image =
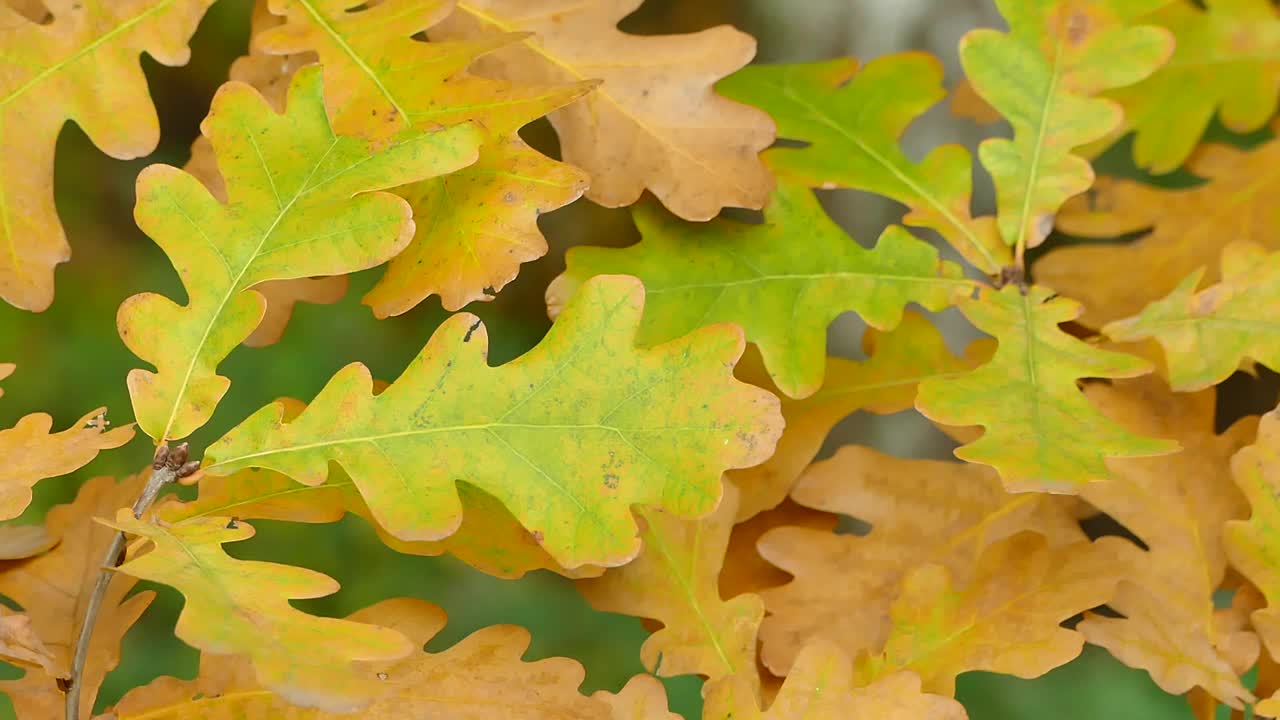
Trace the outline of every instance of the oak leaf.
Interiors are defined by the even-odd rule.
[[[97,477],[84,482],[72,503],[53,507],[45,517],[50,534],[60,538],[60,544],[52,551],[25,559],[0,561],[0,593],[25,609],[32,630],[53,657],[49,674],[29,671],[19,680],[0,681],[0,692],[8,695],[19,718],[58,718],[64,715],[65,695],[53,678],[68,678],[75,644],[82,626],[86,606],[100,572],[100,564],[112,540],[113,532],[93,520],[132,503],[142,488],[144,477],[134,476],[118,482],[108,477]],[[120,641],[156,595],[149,591],[129,595],[137,582],[131,577],[119,576],[110,581],[91,639],[85,669],[81,676],[80,715],[88,718],[103,679],[120,662]]]
[[[1161,189],[1126,179],[1100,178],[1091,194],[1069,201],[1057,218],[1059,228],[1071,234],[1108,239],[1150,229],[1133,242],[1060,246],[1049,251],[1032,266],[1038,281],[1081,301],[1086,309],[1078,321],[1092,328],[1139,313],[1146,305],[1174,291],[1183,279],[1203,266],[1207,283],[1220,281],[1219,259],[1225,240],[1254,242],[1273,251],[1280,249],[1280,206],[1273,201],[1280,191],[1280,141],[1271,141],[1249,151],[1218,144],[1203,144],[1192,156],[1186,168],[1205,182],[1187,189]],[[1142,282],[1133,282],[1133,267],[1143,268]]]
[[[0,527],[0,561],[7,560],[18,560],[36,556],[42,554],[55,546],[58,542],[58,538],[49,534],[48,529],[41,525],[5,525]]]
[[[904,224],[935,229],[973,265],[993,275],[1010,262],[1009,249],[1001,243],[991,218],[975,219],[971,214],[972,161],[967,150],[957,144],[935,148],[919,163],[912,161],[899,145],[899,138],[915,119],[944,97],[941,62],[927,53],[909,52],[880,57],[860,68],[857,59],[847,58],[805,64],[751,66],[723,80],[716,88],[728,97],[765,109],[776,119],[781,137],[809,144],[801,149],[777,149],[766,152],[766,163],[776,171],[814,187],[854,189],[873,192],[903,203],[909,209]]]
[[[755,679],[757,630],[764,613],[763,601],[756,595],[741,595],[724,601],[717,587],[738,505],[738,489],[731,483],[726,483],[722,501],[712,514],[695,520],[679,519],[657,509],[639,509],[643,547],[639,555],[625,566],[608,570],[601,578],[577,581],[578,590],[598,610],[654,619],[663,626],[646,640],[639,651],[645,668],[658,676],[697,674],[712,680],[735,675]]]
[[[30,617],[24,614],[16,613],[5,608],[0,608],[0,660],[20,665],[41,667],[51,675],[55,674],[53,657],[38,636],[32,629]]]
[[[936,249],[897,226],[888,227],[873,250],[858,245],[826,214],[811,191],[799,183],[783,180],[774,194],[762,225],[719,219],[697,225],[681,221],[650,203],[632,211],[643,240],[628,248],[574,247],[566,255],[567,270],[547,288],[548,306],[553,317],[584,280],[598,274],[625,273],[642,278],[650,299],[638,340],[643,345],[658,344],[712,322],[732,322],[743,326],[747,339],[757,345],[773,383],[787,395],[799,399],[814,394],[823,383],[827,326],[841,313],[854,309],[870,326],[887,331],[900,323],[905,305],[913,301],[935,312],[949,306],[957,292],[971,285],[956,264],[940,260]]]
[[[722,471],[759,463],[771,453],[782,428],[776,397],[730,377],[744,346],[740,329],[721,323],[651,349],[633,348],[643,306],[644,287],[634,278],[606,276],[585,283],[542,342],[522,357],[495,369],[486,365],[487,335],[475,316],[460,313],[447,320],[396,382],[374,397],[368,368],[356,363],[341,370],[295,420],[283,423],[281,404],[264,407],[208,449],[206,470],[222,476],[248,466],[274,469],[310,486],[324,482],[330,460],[338,462],[355,482],[379,524],[401,540],[438,540],[457,530],[462,512],[454,482],[464,480],[498,499],[563,567],[623,564],[639,551],[631,505],[657,505],[683,518],[709,513],[719,501]]]
[[[773,384],[754,345],[750,346],[735,370],[739,378],[780,395],[785,427],[774,454],[763,464],[729,472],[728,476],[744,491],[737,520],[742,521],[781,502],[799,476],[818,453],[829,432],[841,420],[859,409],[881,415],[912,409],[918,383],[931,377],[944,380],[962,375],[989,357],[992,346],[987,342],[976,342],[967,349],[965,358],[956,358],[948,349],[940,332],[924,315],[908,310],[897,328],[887,333],[868,328],[861,343],[868,359],[861,363],[829,355],[822,385],[815,393],[798,401],[787,397]]]
[[[1077,387],[1078,378],[1128,378],[1148,373],[1151,366],[1136,356],[1096,348],[1064,332],[1059,325],[1080,315],[1079,304],[1038,285],[1024,290],[1012,284],[1000,289],[980,288],[976,297],[962,298],[958,307],[976,328],[995,337],[999,344],[991,360],[966,376],[945,380],[932,379],[921,383],[915,406],[933,421],[955,426],[982,425],[987,430],[980,438],[955,450],[956,457],[995,467],[1009,491],[1044,490],[1073,493],[1086,483],[1111,477],[1103,459],[1111,457],[1140,457],[1167,454],[1177,449],[1176,443],[1134,434],[1095,410]]]
[[[1110,459],[1113,479],[1083,487],[1082,497],[1126,527],[1140,539],[1148,551],[1135,555],[1116,596],[1108,605],[1124,618],[1089,615],[1076,628],[1092,643],[1101,645],[1126,664],[1148,670],[1157,684],[1171,694],[1183,694],[1198,685],[1235,708],[1251,696],[1238,679],[1231,656],[1240,634],[1221,627],[1214,608],[1214,594],[1223,581],[1228,564],[1220,533],[1224,523],[1245,517],[1248,505],[1230,480],[1230,456],[1253,439],[1256,420],[1241,420],[1221,435],[1215,433],[1215,396],[1212,390],[1191,394],[1173,394],[1160,379],[1149,377],[1086,387],[1086,393],[1097,408],[1137,433],[1176,438],[1183,449],[1175,454],[1150,458]],[[1246,652],[1245,666],[1251,666],[1257,653],[1254,639],[1252,653]]]
[[[185,65],[191,53],[186,44],[212,0],[45,0],[52,20],[42,25],[0,1],[0,44],[5,53],[0,80],[0,249],[0,298],[20,308],[43,312],[54,299],[54,266],[68,260],[71,252],[54,206],[53,177],[55,143],[65,121],[73,119],[102,151],[119,160],[138,158],[154,150],[159,140],[159,125],[142,70],[140,55],[144,52],[166,66]]]
[[[380,692],[375,683],[352,672],[355,661],[394,660],[409,655],[413,648],[405,637],[392,629],[337,619],[312,616],[293,608],[288,601],[326,596],[338,590],[337,582],[315,571],[272,563],[239,560],[227,555],[221,544],[248,539],[254,535],[253,527],[242,521],[224,517],[204,517],[170,525],[135,519],[129,509],[122,509],[108,526],[144,538],[153,546],[149,553],[133,556],[115,570],[119,573],[172,586],[184,596],[185,602],[174,632],[182,641],[213,654],[247,654],[262,685],[293,703],[338,712],[349,712],[366,704]]]
[[[758,540],[772,529],[785,526],[810,529],[827,533],[835,531],[840,520],[838,515],[804,507],[787,498],[778,505],[737,523],[732,530],[719,578],[720,597],[735,597],[748,593],[753,593],[787,584],[793,576],[765,560],[757,550]]]
[[[266,281],[255,286],[253,290],[263,297],[266,308],[260,323],[242,343],[250,347],[261,347],[271,345],[279,341],[291,317],[294,306],[299,302],[315,304],[333,304],[345,297],[349,284],[349,278],[344,275],[323,277],[312,277]]]
[[[978,669],[1026,678],[1034,678],[1077,657],[1085,639],[1078,633],[1059,624],[1078,613],[1109,601],[1123,575],[1124,555],[1133,547],[1126,541],[1112,537],[1051,548],[1043,536],[1025,531],[989,546],[980,557],[968,583],[953,583],[952,573],[943,565],[933,564],[917,568],[907,575],[891,612],[892,627],[881,653],[860,659],[856,670],[861,682],[866,683],[906,669],[920,674],[925,690],[952,696],[956,675]]]
[[[647,188],[675,214],[688,220],[709,220],[725,207],[761,208],[774,182],[757,155],[775,140],[775,124],[764,111],[727,100],[712,91],[713,83],[747,64],[755,53],[755,39],[726,25],[687,35],[638,36],[620,32],[615,25],[641,5],[640,0],[459,0],[456,11],[430,34],[434,38],[478,40],[500,33],[533,33],[519,44],[483,58],[474,66],[478,74],[531,84],[561,84],[598,78],[602,84],[589,96],[548,116],[559,135],[564,161],[585,169],[592,177],[587,197],[607,207],[631,206]]]
[[[919,676],[911,672],[899,672],[880,679],[865,687],[854,688],[854,675],[852,663],[839,647],[819,638],[805,646],[797,659],[796,665],[767,711],[761,712],[755,698],[739,677],[733,677],[708,685],[703,717],[707,720],[965,720],[967,716],[962,706],[952,698],[923,693]]]
[[[507,625],[483,628],[440,653],[419,652],[395,662],[362,663],[360,671],[370,684],[379,684],[387,691],[358,715],[366,720],[401,720],[405,718],[446,718],[458,720],[632,720],[626,716],[612,715],[608,702],[581,695],[577,689],[584,677],[581,665],[567,658],[550,658],[527,663],[520,659],[529,645],[529,634],[522,628]],[[311,720],[336,720],[352,716],[319,710],[305,710],[289,705],[283,698],[263,691],[242,659],[204,653],[198,678],[189,682],[166,676],[129,692],[112,711],[115,720],[185,720],[208,717],[232,717],[256,720],[296,717]],[[348,616],[350,622],[375,623],[396,629],[411,637],[416,648],[425,645],[446,624],[444,611],[419,599],[399,598],[384,601]]]
[[[966,79],[961,79],[952,90],[948,107],[952,115],[969,120],[979,125],[991,125],[1003,120],[1003,116],[978,95],[970,82]]]
[[[264,281],[346,273],[383,263],[407,244],[414,228],[405,201],[377,191],[466,165],[475,159],[479,133],[467,125],[426,133],[408,131],[376,151],[360,140],[335,136],[324,117],[319,68],[301,70],[292,82],[287,111],[278,116],[255,90],[239,82],[222,86],[201,129],[212,141],[230,201],[220,204],[196,178],[166,165],[150,166],[139,177],[135,217],[140,227],[161,245],[181,275],[190,300],[184,307],[156,294],[134,295],[122,304],[118,316],[121,337],[134,353],[157,367],[157,373],[135,368],[127,377],[136,417],[146,433],[158,440],[181,438],[205,423],[230,384],[228,379],[215,373],[218,363],[257,328],[263,314],[263,298],[250,287]]]
[[[1045,534],[1054,548],[1085,539],[1072,517],[1048,496],[1033,493],[1013,494],[1005,492],[995,472],[983,466],[952,462],[898,459],[863,446],[844,446],[831,458],[814,464],[792,489],[791,498],[803,506],[853,517],[872,526],[870,532],[861,536],[800,527],[782,527],[769,531],[756,543],[761,556],[795,578],[788,584],[762,592],[768,613],[760,631],[765,665],[774,673],[786,676],[808,639],[821,636],[838,645],[850,656],[879,651],[890,633],[889,612],[905,576],[921,566],[934,564],[947,569],[957,584],[966,585],[977,570],[976,563],[986,546],[1026,530]]]
[[[1280,316],[1280,252],[1268,255],[1263,248],[1251,243],[1235,242],[1223,250],[1221,265],[1222,281],[1198,291],[1204,272],[1203,268],[1189,275],[1170,295],[1149,305],[1138,315],[1108,324],[1102,331],[1115,340],[1132,342],[1153,338],[1163,347],[1171,386],[1181,392],[1200,390],[1221,383],[1249,359],[1280,371],[1280,324],[1273,319]]]
[[[1158,174],[1176,171],[1191,154],[1217,111],[1223,125],[1236,133],[1252,132],[1264,126],[1274,113],[1280,93],[1280,17],[1270,0],[1207,0],[1202,4],[1181,1],[1164,3],[1164,7],[1142,18],[1141,22],[1168,29],[1177,43],[1169,62],[1140,83],[1106,94],[1123,106],[1125,122],[1113,135],[1134,132],[1133,155],[1136,164]],[[1192,94],[1186,88],[1197,88]]]
[[[649,675],[635,675],[617,694],[604,691],[598,691],[592,694],[592,698],[608,704],[611,709],[610,720],[681,720],[681,716],[669,711],[665,689],[661,682]]]
[[[68,429],[60,432],[51,432],[53,418],[47,413],[32,413],[21,418],[14,427],[0,430],[0,510],[0,521],[15,518],[22,514],[32,500],[32,489],[39,481],[68,474],[88,464],[103,450],[118,448],[129,442],[135,434],[132,424],[108,430],[104,408],[97,408],[84,416]],[[6,363],[0,365],[0,380],[12,373],[16,366]]]
[[[1095,177],[1089,162],[1071,151],[1106,136],[1123,121],[1123,110],[1113,101],[1097,97],[1101,92],[1135,83],[1149,76],[1170,57],[1174,44],[1172,34],[1163,28],[1132,24],[1148,10],[1169,0],[1101,0],[1093,3],[1076,0],[998,0],[997,6],[1011,29],[1006,33],[991,29],[974,29],[960,40],[960,57],[966,76],[979,96],[1008,119],[1013,129],[1013,139],[991,138],[979,145],[979,157],[995,183],[999,230],[1006,244],[1022,250],[1040,245],[1052,229],[1054,216],[1067,199],[1088,189]]]

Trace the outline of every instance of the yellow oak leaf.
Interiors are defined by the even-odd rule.
[[[32,413],[21,418],[14,427],[0,430],[0,514],[0,520],[9,520],[22,514],[32,500],[32,487],[42,480],[68,474],[89,463],[103,450],[118,448],[129,442],[135,434],[132,424],[108,430],[104,408],[97,408],[84,416],[68,429],[60,432],[52,432],[53,417],[45,413]],[[4,364],[0,366],[0,380],[11,373],[15,365]]]
[[[1221,537],[1222,524],[1245,517],[1248,507],[1230,477],[1230,456],[1253,439],[1256,419],[1242,419],[1221,435],[1215,433],[1215,393],[1211,390],[1193,394],[1174,394],[1160,379],[1149,377],[1088,386],[1085,391],[1095,406],[1134,432],[1175,438],[1184,448],[1176,454],[1150,458],[1110,459],[1113,479],[1084,486],[1081,497],[1125,526],[1140,539],[1148,551],[1135,555],[1115,598],[1108,604],[1125,618],[1090,615],[1076,627],[1091,643],[1103,646],[1124,663],[1148,670],[1157,684],[1171,694],[1183,694],[1198,685],[1237,709],[1251,697],[1237,676],[1231,656],[1240,634],[1221,631],[1215,616],[1214,595],[1226,574],[1227,560]],[[1245,666],[1252,665],[1254,657],[1246,657]]]
[[[1072,660],[1082,651],[1084,639],[1078,632],[1061,627],[1060,623],[1080,612],[1110,601],[1127,564],[1122,559],[1133,545],[1114,537],[1050,548],[1045,537],[1026,531],[991,545],[984,551],[967,583],[955,583],[947,567],[936,564],[919,567],[907,575],[891,610],[892,627],[881,653],[860,659],[856,669],[863,684],[906,669],[920,674],[925,690],[952,696],[956,675],[977,669],[1031,679]]]
[[[359,671],[368,683],[380,685],[386,692],[358,714],[365,720],[395,720],[437,718],[453,720],[633,720],[634,716],[613,713],[609,701],[583,696],[577,689],[584,677],[581,665],[567,658],[549,658],[527,663],[520,658],[529,646],[530,635],[522,628],[508,625],[485,627],[440,653],[418,652],[394,662],[362,663]],[[337,720],[353,716],[291,706],[281,697],[264,691],[243,660],[204,653],[198,678],[187,681],[165,676],[128,693],[112,710],[114,720],[193,720],[197,718],[232,717],[247,720],[275,720],[286,717],[301,720]],[[419,599],[401,598],[386,600],[350,615],[349,622],[382,624],[406,634],[419,649],[443,628],[446,614],[438,608]],[[666,720],[660,716],[643,715],[637,720]]]
[[[598,610],[654,619],[663,627],[649,637],[640,649],[641,660],[648,671],[660,676],[698,674],[713,680],[734,675],[755,679],[756,634],[765,609],[758,595],[742,595],[724,601],[718,591],[718,582],[738,505],[738,492],[732,483],[726,483],[722,501],[712,514],[695,520],[679,519],[657,509],[639,509],[643,550],[629,564],[606,571],[601,578],[577,581],[578,590]]]
[[[1070,513],[1043,494],[1007,494],[994,471],[984,466],[952,462],[899,459],[862,446],[844,446],[832,458],[814,464],[797,483],[790,496],[802,506],[850,516],[871,525],[869,534],[837,534],[821,529],[782,527],[769,531],[756,543],[761,556],[795,578],[784,586],[762,592],[768,614],[760,630],[765,665],[775,674],[788,675],[799,652],[811,638],[823,636],[852,656],[880,650],[890,633],[889,610],[905,577],[923,566],[946,568],[954,582],[965,586],[979,570],[976,565],[986,546],[1021,532],[1034,530],[1047,536],[1053,548],[1085,539]]]
[[[144,52],[166,66],[185,65],[191,53],[186,44],[212,0],[44,0],[53,18],[43,25],[0,1],[0,48],[4,49],[0,79],[0,249],[0,298],[20,308],[43,312],[54,299],[54,267],[70,258],[70,250],[54,204],[53,175],[55,142],[65,121],[74,120],[94,144],[115,159],[132,159],[151,153],[159,141],[159,124],[138,57]]]
[[[0,660],[24,666],[36,666],[42,668],[51,675],[55,675],[54,658],[36,633],[32,629],[30,616],[0,607]]]
[[[1109,323],[1102,330],[1114,340],[1131,342],[1154,338],[1164,350],[1171,387],[1182,392],[1200,390],[1222,382],[1250,359],[1280,371],[1280,284],[1280,252],[1269,254],[1261,247],[1251,243],[1233,242],[1223,250],[1221,265],[1222,282],[1197,291],[1204,274],[1203,268],[1192,273],[1168,296],[1149,305],[1133,317]]]
[[[42,554],[58,544],[58,538],[50,534],[45,526],[39,525],[5,525],[0,527],[0,560],[18,560]]]
[[[712,90],[713,83],[747,64],[755,53],[755,39],[726,25],[687,35],[637,36],[618,31],[616,24],[640,6],[641,0],[458,0],[455,12],[430,34],[434,38],[475,40],[499,33],[533,33],[518,44],[483,58],[474,66],[478,74],[531,84],[559,84],[596,79],[602,84],[589,96],[548,116],[559,135],[564,161],[585,169],[592,177],[587,197],[607,207],[631,206],[647,188],[674,213],[688,220],[709,220],[725,207],[762,208],[772,187],[772,178],[757,156],[775,139],[775,125],[766,112],[722,98]]]
[[[445,322],[397,380],[375,397],[369,370],[357,362],[338,372],[305,411],[289,423],[280,404],[264,407],[207,449],[205,471],[222,476],[250,466],[274,469],[310,486],[324,482],[331,461],[337,461],[354,481],[379,524],[401,540],[438,540],[455,532],[463,516],[455,482],[463,480],[496,497],[562,567],[623,564],[639,551],[631,505],[656,505],[686,519],[708,513],[719,503],[722,472],[762,462],[773,451],[782,423],[775,396],[732,378],[732,368],[745,347],[740,328],[718,324],[655,347],[635,348],[645,289],[636,278],[603,275],[585,283],[543,340],[525,355],[497,368],[486,365],[487,335],[477,317],[458,313]]]
[[[952,698],[922,692],[920,678],[912,672],[899,672],[882,678],[864,687],[854,688],[854,666],[836,644],[817,638],[801,651],[795,666],[767,711],[761,712],[757,701],[740,677],[733,677],[708,685],[703,720],[966,720],[967,716],[962,706]]]
[[[396,660],[412,653],[412,646],[402,634],[385,627],[306,614],[291,606],[289,600],[322,597],[337,591],[337,582],[315,571],[272,563],[239,560],[227,555],[221,544],[248,539],[255,533],[248,523],[225,517],[202,517],[171,525],[135,519],[129,509],[122,509],[108,526],[143,538],[153,546],[149,553],[134,555],[115,570],[119,573],[172,586],[184,595],[185,603],[174,632],[183,641],[212,654],[247,654],[261,684],[295,704],[346,713],[364,706],[383,691],[375,683],[353,670],[355,661]]]
[[[611,708],[610,720],[681,720],[681,716],[669,711],[665,689],[660,681],[649,675],[636,675],[616,694],[605,691],[598,691],[590,697],[605,703]]]
[[[830,431],[839,421],[858,410],[884,415],[913,408],[918,383],[931,378],[949,379],[963,374],[989,358],[992,345],[986,341],[972,344],[963,359],[952,356],[937,328],[923,315],[907,310],[900,325],[888,333],[869,328],[864,335],[862,344],[868,360],[861,363],[837,357],[828,357],[822,385],[813,395],[798,400],[788,397],[774,386],[754,345],[749,346],[736,371],[736,376],[780,396],[785,427],[773,456],[760,465],[728,472],[728,476],[744,491],[737,518],[740,522],[783,501],[796,479],[817,454]]]
[[[60,718],[64,716],[65,695],[54,679],[68,677],[74,650],[82,625],[85,607],[99,575],[102,561],[115,533],[93,520],[96,516],[109,515],[133,502],[143,486],[144,476],[134,476],[118,482],[108,477],[96,477],[82,484],[73,503],[52,508],[45,519],[50,533],[62,539],[54,550],[25,559],[0,561],[0,594],[21,605],[30,621],[30,628],[52,656],[49,674],[29,671],[19,680],[0,681],[0,692],[8,695],[19,718]],[[80,717],[88,717],[103,679],[120,662],[120,641],[156,595],[150,591],[129,595],[137,582],[131,577],[117,576],[110,582],[90,641],[84,673],[80,677]]]
[[[1128,180],[1101,177],[1091,193],[1068,202],[1057,218],[1058,227],[1068,233],[1093,238],[1112,238],[1150,229],[1134,241],[1067,245],[1052,248],[1032,266],[1037,281],[1083,302],[1084,312],[1077,321],[1092,328],[1139,313],[1146,305],[1173,292],[1190,273],[1205,267],[1205,282],[1220,281],[1220,252],[1227,241],[1250,241],[1273,251],[1280,250],[1280,205],[1273,200],[1280,194],[1280,139],[1247,151],[1218,144],[1202,144],[1191,157],[1187,169],[1205,182],[1189,189],[1163,189]],[[1142,282],[1133,282],[1133,268],[1142,268]]]
[[[933,421],[952,426],[982,425],[986,431],[980,438],[955,450],[956,457],[995,467],[1009,491],[1041,490],[1076,493],[1085,484],[1111,476],[1103,460],[1112,457],[1141,457],[1167,454],[1177,449],[1176,443],[1134,434],[1095,410],[1076,385],[1079,378],[1127,378],[1149,373],[1150,365],[1136,356],[1099,349],[1064,332],[1059,325],[1079,316],[1080,305],[1039,285],[1024,289],[1010,284],[1001,289],[980,288],[976,297],[961,298],[958,307],[976,328],[996,337],[999,345],[990,361],[962,378],[928,380],[920,384],[915,406]]]
[[[1144,12],[1169,0],[997,0],[997,6],[1010,28],[1007,33],[986,28],[970,31],[960,41],[960,57],[965,73],[977,94],[1011,122],[1013,139],[993,138],[982,142],[978,156],[995,181],[999,231],[1007,244],[1017,248],[1016,260],[1021,261],[1023,250],[1039,246],[1051,231],[1055,214],[1067,199],[1088,189],[1095,177],[1089,162],[1072,151],[1105,136],[1122,122],[1123,112],[1115,102],[1097,97],[1103,91],[1132,84],[1146,78],[1168,59],[1175,46],[1171,32],[1162,28],[1136,24]]]
[[[414,231],[409,206],[400,198],[377,191],[461,167],[475,160],[480,133],[466,124],[435,132],[407,131],[376,151],[360,140],[335,136],[323,112],[320,68],[312,67],[296,73],[284,115],[275,114],[262,96],[245,84],[232,82],[221,87],[201,128],[212,142],[230,202],[220,203],[192,176],[169,166],[153,165],[139,175],[135,220],[164,250],[182,277],[190,302],[183,306],[157,294],[134,295],[123,303],[117,316],[121,337],[135,354],[156,366],[156,372],[134,368],[127,377],[135,414],[145,432],[158,441],[184,437],[205,423],[228,388],[230,380],[216,373],[217,365],[259,325],[265,307],[262,296],[249,288],[263,281],[343,274],[383,263],[406,245]]]

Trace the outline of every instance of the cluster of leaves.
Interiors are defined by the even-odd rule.
[[[1214,388],[1238,369],[1280,368],[1280,251],[1275,213],[1276,142],[1245,150],[1200,141],[1215,113],[1233,131],[1265,127],[1280,95],[1280,12],[1259,0],[996,0],[1009,30],[974,29],[958,47],[966,79],[953,96],[958,112],[1012,129],[981,144],[977,161],[995,185],[995,215],[974,214],[971,154],[952,144],[911,160],[899,140],[913,120],[946,97],[939,60],[922,53],[749,68],[754,40],[726,26],[690,35],[632,36],[615,27],[641,0],[262,0],[255,11],[252,47],[214,99],[186,169],[152,165],[138,176],[135,218],[181,275],[187,302],[142,293],[119,307],[119,335],[148,368],[127,375],[137,427],[163,448],[204,426],[231,385],[217,367],[238,345],[275,342],[295,302],[333,302],[345,294],[347,273],[387,266],[365,302],[379,318],[403,313],[435,294],[450,312],[491,297],[548,248],[536,218],[584,195],[605,207],[629,206],[643,240],[629,248],[575,247],[545,296],[555,326],[533,350],[505,366],[488,366],[486,329],[469,313],[453,314],[394,382],[377,383],[360,363],[341,369],[309,403],[287,398],[259,410],[205,450],[195,500],[140,504],[161,471],[92,480],[39,526],[0,526],[0,592],[22,610],[0,609],[0,657],[28,671],[0,685],[24,719],[59,717],[70,684],[84,718],[150,593],[129,594],[138,578],[174,587],[186,599],[175,633],[203,653],[196,679],[158,678],[109,709],[110,718],[280,717],[306,707],[307,717],[671,718],[660,682],[642,674],[617,693],[580,694],[582,667],[564,658],[524,662],[527,632],[491,626],[438,654],[421,650],[446,619],[420,600],[389,599],[342,619],[311,616],[289,602],[334,593],[336,582],[314,571],[231,557],[222,545],[253,536],[252,519],[323,523],[358,514],[397,552],[454,556],[501,578],[545,568],[571,578],[593,606],[653,622],[641,659],[651,674],[703,676],[706,718],[963,718],[954,678],[976,669],[1034,678],[1098,644],[1210,718],[1217,703],[1280,715],[1280,414],[1246,418],[1217,433]],[[137,157],[156,146],[157,125],[137,56],[178,64],[209,0],[0,0],[0,298],[36,312],[53,301],[53,267],[69,256],[52,201],[52,156],[58,125],[71,118],[113,157]],[[0,521],[20,516],[37,481],[70,472],[134,436],[97,410],[59,434],[40,413],[0,432]],[[849,413],[913,410],[955,437],[957,462],[900,459],[854,444],[814,463],[829,430]],[[907,210],[869,249],[848,237],[818,204],[815,188],[876,192]],[[1177,191],[1095,176],[1090,159],[1130,133],[1136,162],[1158,173],[1185,167],[1204,183]],[[826,326],[849,310],[866,320],[865,362],[826,356]],[[985,338],[957,356],[915,304],[929,312],[955,307]],[[517,131],[546,115],[560,137],[560,161],[526,146]],[[1146,229],[1137,241],[1039,248],[1055,229],[1102,239]],[[1080,520],[1103,512],[1142,541],[1086,536]],[[717,217],[728,207],[764,210],[760,223]],[[919,232],[940,237],[969,267],[945,259]],[[842,515],[870,526],[861,535],[836,531]],[[109,555],[118,532],[133,540],[119,559]],[[1260,683],[1250,690],[1240,676],[1257,665]],[[105,552],[110,581],[95,595]]]

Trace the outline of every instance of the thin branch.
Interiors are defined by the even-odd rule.
[[[80,688],[93,630],[109,585],[114,576],[114,570],[124,561],[125,532],[116,532],[106,552],[83,618],[74,654],[69,678],[65,684],[65,720],[79,720]],[[162,489],[171,483],[194,473],[199,468],[199,461],[188,462],[188,445],[184,442],[171,452],[166,444],[158,448],[153,459],[152,473],[142,491],[132,507],[134,518],[140,518],[155,501]]]

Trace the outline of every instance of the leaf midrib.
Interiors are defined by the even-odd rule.
[[[303,6],[318,27],[329,37],[373,83],[377,89],[390,104],[403,120],[407,124],[411,122],[409,114],[400,104],[389,88],[383,83],[382,79],[356,50],[348,43],[346,39],[320,11],[314,7],[313,0],[299,0],[299,4]]]

